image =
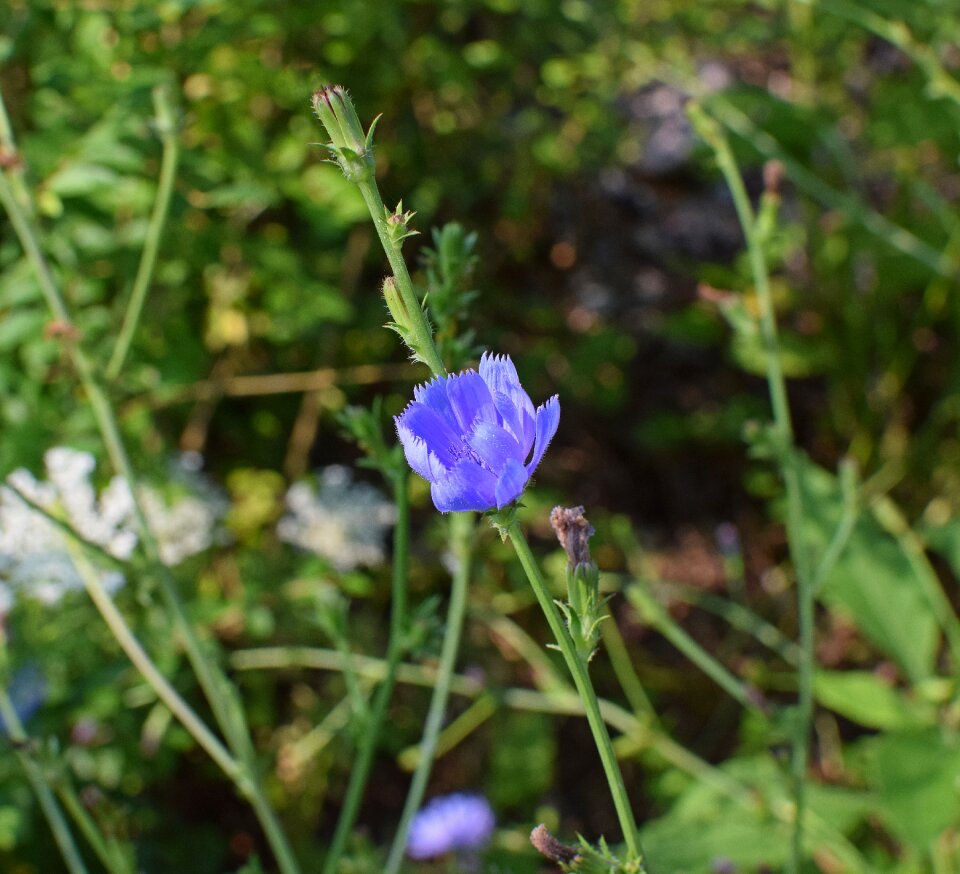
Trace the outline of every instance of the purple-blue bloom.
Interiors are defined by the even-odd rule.
[[[486,843],[493,831],[495,823],[494,814],[487,800],[479,794],[455,793],[432,799],[412,820],[407,845],[407,853],[411,859],[428,859],[458,850],[475,849]]]
[[[541,460],[559,424],[560,406],[556,395],[536,408],[523,388],[510,357],[483,354],[477,371],[471,369],[446,377],[439,377],[414,389],[414,400],[394,422],[410,467],[431,483],[431,495],[439,511],[482,511],[501,508],[518,498]]]

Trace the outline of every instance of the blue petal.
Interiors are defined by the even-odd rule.
[[[539,407],[536,412],[536,436],[533,455],[530,461],[525,467],[530,475],[538,465],[558,427],[560,414],[559,396],[555,395]]]
[[[454,431],[459,431],[459,424],[450,405],[447,395],[447,377],[437,377],[429,382],[415,387],[414,392],[415,401],[423,404],[441,415]]]
[[[504,424],[514,435],[522,447],[524,457],[529,454],[535,438],[535,410],[532,402],[520,383],[516,369],[510,357],[505,355],[497,356],[484,353],[479,364],[479,373],[487,384],[494,398],[494,402]]]
[[[399,418],[395,418],[396,428],[399,439],[403,447],[405,456],[410,467],[421,476],[431,482],[445,475],[448,468],[442,464],[436,454],[430,452],[425,441],[415,435],[401,423]]]
[[[507,395],[501,392],[494,392],[493,397],[494,405],[504,428],[510,433],[522,444],[524,438],[521,414],[517,407]]]
[[[496,356],[489,353],[484,353],[479,364],[479,373],[490,390],[491,394],[497,392],[508,393],[508,387],[520,388],[520,382],[516,369],[509,356],[505,355]]]
[[[492,508],[496,503],[495,491],[497,478],[471,459],[463,459],[442,479],[431,485],[431,496],[436,507],[440,512],[461,511],[484,511]]]
[[[397,431],[411,467],[426,478],[433,479],[432,473],[434,466],[430,459],[431,455],[445,468],[453,466],[458,456],[458,450],[462,444],[460,436],[450,427],[442,416],[422,403],[415,402],[410,404],[401,416],[396,419]]]
[[[447,398],[459,424],[461,433],[469,432],[478,419],[492,423],[496,423],[496,414],[491,394],[486,384],[476,371],[468,370],[446,379]]]
[[[524,458],[520,447],[515,438],[502,427],[484,422],[480,422],[466,441],[469,447],[475,451],[485,466],[499,476],[509,460],[514,460],[520,464]]]
[[[529,479],[529,475],[525,467],[517,460],[510,457],[496,483],[495,490],[496,503],[498,510],[510,503],[520,496]]]

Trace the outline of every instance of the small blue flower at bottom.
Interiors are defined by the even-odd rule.
[[[485,844],[493,832],[495,824],[494,814],[487,800],[480,795],[467,793],[456,793],[434,798],[415,816],[411,824],[406,850],[409,857],[416,860],[434,858],[454,851],[478,849]]]
[[[395,421],[398,435],[411,468],[431,483],[431,494],[436,507],[440,512],[500,509],[518,498],[541,460],[559,424],[560,406],[556,395],[536,409],[520,382],[510,357],[483,354],[477,371],[471,369],[446,377],[439,377],[414,389],[414,400]]]

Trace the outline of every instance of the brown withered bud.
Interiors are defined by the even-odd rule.
[[[584,507],[580,506],[569,508],[558,506],[551,511],[550,522],[562,546],[566,552],[570,566],[574,568],[581,564],[588,564],[591,560],[589,548],[589,538],[594,534],[594,530],[584,515]]]
[[[779,195],[781,186],[784,176],[784,166],[779,160],[768,160],[763,167],[763,179],[765,192],[772,195]]]
[[[572,864],[579,855],[577,849],[561,842],[550,833],[545,824],[540,824],[530,833],[530,841],[534,848],[550,861],[566,865]]]

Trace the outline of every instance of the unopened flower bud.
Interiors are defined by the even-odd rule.
[[[373,172],[372,137],[375,122],[365,135],[358,116],[346,89],[338,85],[329,85],[321,88],[313,94],[312,101],[314,111],[326,130],[331,142],[328,148],[346,176],[354,181],[370,176]]]
[[[394,211],[386,210],[386,218],[388,231],[393,242],[398,244],[404,239],[411,236],[418,235],[418,231],[410,229],[409,225],[416,213],[413,211],[404,211],[402,199]]]
[[[401,336],[405,336],[411,326],[410,314],[393,278],[388,277],[383,280],[382,292],[386,304],[394,323],[393,327],[401,332]]]

